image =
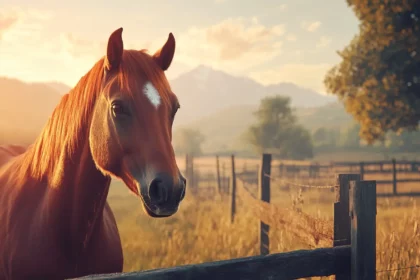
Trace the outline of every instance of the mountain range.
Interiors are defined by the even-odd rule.
[[[328,96],[320,94],[312,90],[303,88],[291,83],[281,83],[273,85],[264,86],[251,79],[244,77],[237,77],[211,68],[206,66],[199,66],[189,72],[183,74],[171,81],[170,80],[172,89],[179,99],[181,104],[181,109],[177,115],[176,124],[185,125],[198,120],[203,117],[208,117],[230,107],[237,107],[243,105],[257,105],[263,97],[277,94],[290,97],[292,107],[315,107],[325,105],[338,100],[335,96]]]
[[[292,83],[280,83],[275,85],[265,86],[245,77],[236,77],[223,72],[214,70],[205,66],[200,66],[190,71],[185,73],[170,81],[172,89],[179,98],[181,105],[174,124],[174,129],[181,127],[189,127],[198,128],[205,136],[207,140],[204,146],[204,151],[211,151],[230,148],[236,144],[242,133],[254,120],[253,114],[263,97],[277,94],[290,97],[292,106],[296,108],[299,121],[306,127],[311,128],[322,125],[340,125],[344,122],[349,122],[351,118],[337,101],[336,97],[323,95],[309,89],[302,88]],[[0,77],[0,97],[2,101],[0,108],[0,143],[20,142],[29,143],[34,140],[48,119],[63,94],[67,93],[72,88],[60,82],[28,83],[15,79]]]
[[[32,142],[42,129],[61,97],[58,91],[46,83],[25,83],[15,79],[0,77],[0,97],[1,101],[0,106],[0,143],[15,143],[28,144]]]

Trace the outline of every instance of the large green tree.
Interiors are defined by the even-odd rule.
[[[259,107],[255,114],[257,122],[249,128],[246,134],[246,139],[255,149],[257,153],[268,152],[272,152],[284,158],[301,159],[309,158],[313,156],[313,149],[310,135],[308,131],[296,123],[296,118],[290,106],[290,99],[278,95],[267,97],[262,99]]]
[[[387,131],[401,132],[403,130],[416,130],[420,119],[420,0],[347,0],[348,4],[353,10],[360,21],[359,33],[340,54],[342,61],[328,72],[324,82],[329,92],[338,95],[345,105],[347,111],[351,113],[361,125],[360,136],[370,144],[377,140],[383,139]]]

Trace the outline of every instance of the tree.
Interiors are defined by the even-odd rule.
[[[316,143],[316,146],[323,146],[327,144],[328,140],[328,132],[327,128],[323,127],[320,127],[313,132],[312,138],[314,142],[315,145]]]
[[[361,126],[360,134],[362,138],[371,144],[376,140],[383,140],[387,131],[417,130],[420,117],[420,0],[381,0],[375,1],[347,0],[348,4],[353,10],[360,21],[359,33],[342,52],[338,52],[343,60],[328,72],[324,81],[328,92],[338,95],[341,100],[345,105],[347,111],[352,114]]]
[[[340,130],[341,129],[337,128],[319,127],[313,131],[312,138],[315,147],[319,148],[321,147],[325,148],[327,147],[332,148],[337,146],[337,142],[339,141],[340,137]]]
[[[201,146],[205,139],[202,133],[198,130],[190,128],[179,128],[174,132],[173,139],[174,145],[174,149],[177,154],[188,154],[193,156],[197,156],[202,154]]]
[[[269,152],[273,152],[284,158],[302,159],[314,156],[313,155],[311,138],[308,131],[296,123],[296,119],[290,106],[290,98],[279,96],[270,96],[262,99],[259,107],[255,114],[257,119],[257,123],[248,129],[246,135],[246,139],[254,148],[258,153]]]
[[[342,131],[341,141],[341,145],[342,147],[351,148],[359,148],[361,139],[360,138],[359,133],[361,126],[357,123],[353,123],[348,126]]]

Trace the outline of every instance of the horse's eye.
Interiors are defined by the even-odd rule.
[[[121,114],[126,114],[126,110],[125,112],[123,105],[119,103],[113,103],[111,107],[112,109],[112,113],[113,111],[114,116],[123,115]]]

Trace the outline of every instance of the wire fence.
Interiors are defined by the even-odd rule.
[[[291,208],[287,208],[259,200],[257,196],[257,186],[259,169],[258,165],[251,164],[246,169],[245,163],[242,172],[236,172],[236,177],[241,183],[237,183],[236,194],[240,204],[244,205],[251,210],[254,216],[271,227],[283,230],[286,228],[288,232],[299,239],[312,248],[326,245],[329,247],[333,241],[333,223],[331,219],[313,216],[303,212],[301,208],[295,207],[294,202]],[[271,185],[281,190],[285,190],[293,188],[299,189],[299,193],[309,190],[327,190],[332,191],[337,188],[337,184],[332,180],[337,171],[312,174],[310,169],[297,172],[291,172],[282,166],[282,171],[288,174],[283,174],[280,172],[281,166],[271,165],[271,174],[264,173],[263,176],[270,179]],[[200,181],[203,187],[217,184],[217,179],[216,170],[220,171],[219,192],[220,196],[231,195],[229,183],[232,170],[230,163],[221,161],[219,168],[212,164],[205,164],[195,165],[195,171],[198,177],[203,177],[196,181]],[[396,262],[389,259],[382,262],[376,273],[387,279],[397,279],[395,272],[402,271],[418,270],[420,267],[416,258],[415,265],[407,261],[402,267],[391,267]],[[213,173],[213,177],[205,178],[204,173]],[[220,185],[228,190],[224,193],[220,193]],[[370,174],[371,170],[365,165],[364,172]],[[383,253],[381,249],[377,254],[387,254],[389,251]],[[406,272],[398,275],[408,275]],[[328,195],[327,200],[332,199]],[[321,201],[326,201],[323,197]],[[409,279],[405,277],[399,279]],[[319,167],[324,171],[325,168]],[[409,272],[410,275],[415,272]]]
[[[275,228],[284,229],[285,226],[297,237],[306,242],[309,246],[314,247],[329,244],[333,241],[333,225],[332,221],[326,219],[313,217],[303,212],[301,212],[288,208],[281,208],[276,205],[259,200],[247,189],[247,183],[242,181],[237,186],[238,195],[243,200],[243,204],[253,211],[254,215],[263,222]]]
[[[237,186],[238,195],[242,199],[244,204],[253,211],[255,216],[263,222],[271,227],[283,229],[285,226],[297,237],[307,242],[306,244],[313,248],[321,245],[328,246],[333,242],[333,225],[332,221],[321,218],[314,217],[305,213],[296,211],[295,209],[284,208],[259,200],[249,189],[250,184],[240,178],[237,179],[241,182]],[[278,183],[287,184],[301,188],[324,189],[329,189],[337,187],[335,186],[324,186],[301,184],[290,182],[265,174],[263,175]],[[381,274],[407,270],[411,270],[420,269],[420,264],[415,264],[410,266],[387,269],[377,269],[375,273]]]
[[[293,182],[288,181],[280,178],[277,178],[267,174],[263,174],[271,180],[279,184],[286,184],[292,186],[303,188],[322,189],[333,189],[337,186],[327,185],[312,185],[304,184]]]

